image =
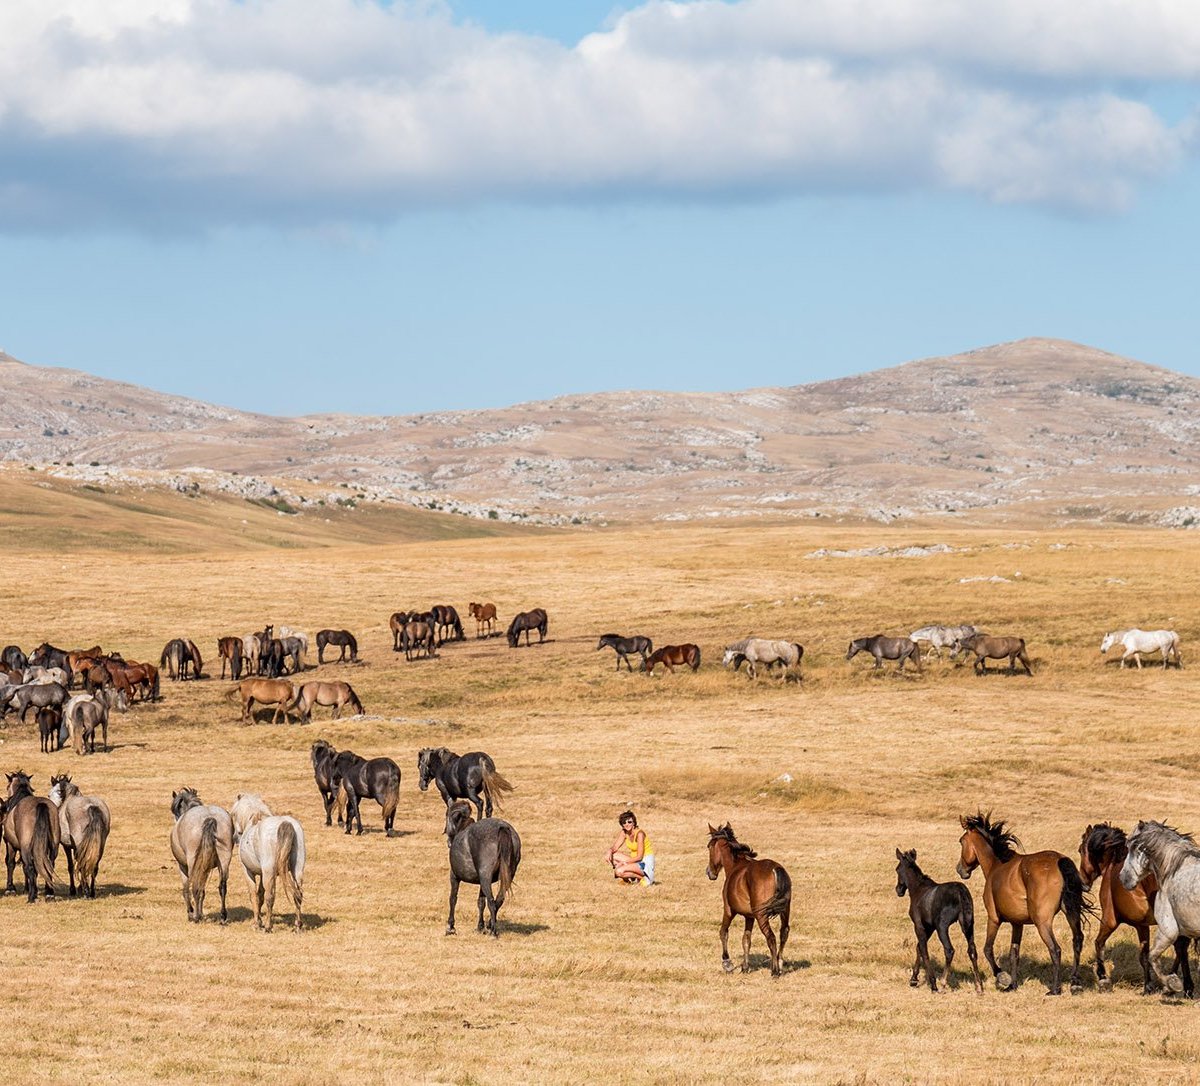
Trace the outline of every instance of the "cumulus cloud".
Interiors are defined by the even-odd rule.
[[[571,47],[528,35],[491,33],[458,21],[436,0],[385,5],[357,0],[9,0],[0,9],[7,60],[0,73],[0,225],[8,229],[65,230],[81,224],[179,228],[268,220],[312,223],[386,218],[412,207],[493,198],[615,199],[643,195],[740,196],[907,189],[956,190],[994,201],[1106,210],[1127,205],[1141,186],[1169,174],[1196,143],[1194,122],[1173,126],[1144,102],[1161,82],[1190,85],[1200,79],[1200,5],[1168,0],[837,0],[647,3]]]

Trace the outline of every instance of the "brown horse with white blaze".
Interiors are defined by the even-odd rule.
[[[960,857],[956,872],[967,880],[977,866],[984,872],[984,903],[989,917],[983,952],[994,973],[998,989],[1015,990],[1023,926],[1033,923],[1051,955],[1053,970],[1050,994],[1061,994],[1061,951],[1053,930],[1053,919],[1060,910],[1066,916],[1072,932],[1073,960],[1071,991],[1082,990],[1079,968],[1083,939],[1083,917],[1095,913],[1074,862],[1063,854],[1049,850],[1028,854],[1017,853],[1020,840],[999,820],[992,822],[990,812],[961,817]],[[1003,922],[1013,926],[1009,971],[1001,971],[995,959],[994,944],[1000,926]]]
[[[766,940],[771,960],[771,973],[775,978],[782,974],[784,949],[790,928],[791,879],[784,868],[773,860],[756,858],[757,854],[748,846],[738,841],[729,823],[716,828],[709,825],[707,878],[715,881],[722,870],[726,874],[722,894],[724,913],[720,931],[723,970],[733,972],[733,965],[728,954],[728,930],[735,915],[745,917],[742,971],[749,972],[749,951],[753,926],[757,922]],[[777,942],[769,922],[772,916],[779,916],[779,937]]]

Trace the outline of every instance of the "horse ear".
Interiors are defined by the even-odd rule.
[[[708,824],[708,832],[710,836],[714,836],[717,832],[711,824]]]
[[[895,849],[895,853],[897,860],[902,860],[903,856],[902,852],[898,847]]]
[[[965,816],[960,815],[959,821],[961,826],[964,830],[967,829],[967,822]]]

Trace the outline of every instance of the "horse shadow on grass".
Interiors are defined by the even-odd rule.
[[[545,924],[536,922],[529,922],[509,921],[498,918],[498,926],[502,934],[509,933],[528,936],[549,930],[549,926]]]
[[[750,968],[752,973],[761,969],[769,971],[772,962],[768,954],[751,952],[750,957]],[[811,969],[811,961],[806,959],[798,960],[784,960],[781,964],[783,973]],[[735,963],[735,972],[740,972],[740,958],[736,958]]]
[[[102,883],[96,886],[96,898],[132,896],[144,894],[148,891],[146,887],[130,886],[118,883]]]

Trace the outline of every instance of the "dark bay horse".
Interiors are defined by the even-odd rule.
[[[881,634],[854,640],[850,643],[846,657],[848,661],[860,652],[867,652],[875,658],[874,669],[881,669],[884,659],[898,661],[897,670],[903,670],[905,660],[911,660],[918,672],[922,671],[921,656],[918,644],[906,637],[888,637]]]
[[[49,642],[43,642],[28,655],[28,666],[59,667],[69,671],[68,656],[70,651],[54,647]]]
[[[318,664],[324,664],[323,653],[326,646],[332,645],[340,649],[338,662],[344,662],[349,649],[351,663],[357,662],[357,642],[353,634],[347,630],[341,630],[323,629],[316,634],[316,642],[318,650]]]
[[[651,639],[644,636],[623,637],[617,634],[610,634],[601,635],[596,651],[599,651],[606,647],[613,649],[616,655],[616,670],[619,670],[621,662],[625,662],[628,671],[632,673],[632,667],[629,661],[629,656],[636,654],[641,657],[644,670],[647,658],[653,650],[653,645]]]
[[[444,748],[424,748],[418,754],[419,787],[421,791],[426,791],[431,781],[435,783],[446,805],[450,805],[452,799],[465,799],[476,806],[480,820],[492,817],[493,807],[500,809],[500,793],[513,791],[512,785],[501,775],[496,772],[493,759],[484,752],[472,752],[459,756]]]
[[[975,634],[962,640],[952,656],[956,658],[959,653],[971,652],[975,654],[974,669],[977,675],[987,672],[986,659],[1009,659],[1009,673],[1015,673],[1017,660],[1021,662],[1027,675],[1032,676],[1030,664],[1026,651],[1026,644],[1024,638],[995,636],[983,634]]]
[[[1100,914],[1099,930],[1095,940],[1095,965],[1099,987],[1103,989],[1111,988],[1111,979],[1107,976],[1104,963],[1104,949],[1108,940],[1122,923],[1133,927],[1139,938],[1139,960],[1143,970],[1143,994],[1153,992],[1149,955],[1151,926],[1155,924],[1154,903],[1159,884],[1152,873],[1146,875],[1134,889],[1126,890],[1118,878],[1128,850],[1125,831],[1106,822],[1085,827],[1080,844],[1080,874],[1085,885],[1090,889],[1098,877],[1100,885],[1097,897]],[[1188,959],[1188,938],[1180,937],[1176,944],[1176,972],[1183,978],[1185,994],[1190,997],[1194,992]]]
[[[477,639],[494,634],[497,617],[497,610],[495,604],[490,602],[479,603],[471,602],[468,609],[470,616],[475,619],[477,630]]]
[[[1050,850],[1027,854],[1017,853],[1020,842],[1002,821],[992,822],[990,813],[961,816],[960,858],[956,870],[964,880],[979,866],[984,873],[984,901],[989,915],[984,953],[1001,990],[1014,990],[1017,985],[1020,947],[1024,924],[1035,925],[1052,958],[1053,972],[1050,994],[1061,994],[1061,951],[1053,930],[1053,919],[1058,912],[1064,912],[1072,932],[1073,958],[1071,989],[1076,992],[1083,986],[1079,974],[1084,915],[1096,915],[1075,864],[1067,856]],[[995,960],[994,945],[999,926],[1005,922],[1013,926],[1009,972],[1001,972]]]
[[[332,825],[332,810],[337,806],[337,819],[339,826],[343,821],[343,812],[344,806],[339,788],[333,783],[333,766],[339,752],[325,740],[321,739],[312,744],[310,756],[313,767],[316,785],[321,796],[326,816],[326,826]]]
[[[160,658],[160,667],[166,668],[170,678],[175,681],[183,681],[188,679],[190,670],[192,679],[202,678],[202,660],[199,650],[191,640],[183,638],[174,638],[165,645]]]
[[[735,915],[745,917],[742,971],[749,972],[749,953],[753,924],[757,922],[766,940],[771,960],[771,975],[777,977],[782,974],[784,949],[790,928],[791,880],[784,867],[773,860],[756,858],[757,854],[748,846],[738,841],[729,823],[716,828],[709,826],[707,878],[715,881],[722,870],[725,874],[722,897],[724,911],[720,932],[723,968],[727,973],[734,970],[728,951],[728,930]],[[772,916],[779,916],[779,934],[778,945],[769,923]]]
[[[667,645],[656,650],[644,661],[643,670],[649,674],[653,674],[656,666],[661,664],[673,673],[676,666],[689,666],[693,672],[697,671],[701,662],[701,654],[698,646],[690,643],[679,645]]]
[[[363,798],[375,799],[381,806],[386,836],[391,837],[399,793],[400,769],[390,758],[380,757],[366,760],[346,750],[337,754],[333,760],[330,782],[335,790],[341,789],[346,806],[345,833],[350,835],[352,822],[357,822],[357,835],[364,833],[359,800]]]
[[[230,676],[235,682],[242,678],[243,657],[244,651],[242,638],[235,636],[219,637],[217,644],[219,656],[221,660],[221,678],[225,679],[225,673],[227,662],[230,669]]]
[[[439,645],[448,640],[464,640],[465,636],[460,618],[457,611],[452,605],[442,604],[436,604],[429,609],[432,617],[432,624],[435,628]]]
[[[13,876],[18,854],[22,865],[27,899],[31,904],[37,897],[37,880],[41,876],[46,898],[54,897],[54,867],[61,842],[57,809],[49,798],[34,796],[29,775],[19,770],[6,776],[8,781],[8,794],[3,806],[3,835],[6,848],[7,892],[15,892]]]
[[[450,893],[446,935],[455,935],[455,912],[460,883],[465,882],[480,886],[478,902],[479,917],[477,930],[499,937],[497,915],[511,889],[521,858],[521,841],[515,829],[505,820],[490,818],[477,822],[471,817],[470,806],[465,800],[455,800],[447,809],[445,828],[450,856]],[[485,903],[490,913],[486,928],[484,921]],[[493,895],[492,882],[498,883],[498,891]]]
[[[541,608],[535,608],[527,612],[521,612],[515,615],[506,632],[507,641],[510,648],[518,648],[521,633],[525,633],[525,642],[527,648],[530,644],[530,632],[536,630],[539,634],[539,643],[544,642],[548,628],[548,617],[546,611]]]
[[[914,927],[917,943],[916,957],[909,985],[916,988],[919,984],[919,971],[923,965],[930,989],[936,992],[937,986],[928,951],[928,941],[935,930],[945,951],[944,985],[949,988],[954,951],[948,931],[953,923],[959,923],[966,942],[977,992],[982,993],[983,988],[974,940],[974,913],[971,892],[961,883],[938,883],[924,874],[916,863],[916,850],[902,851],[896,848],[897,874],[896,894],[901,897],[909,895],[909,915]]]
[[[406,611],[397,611],[392,614],[389,619],[389,626],[393,635],[393,651],[399,652],[401,648],[401,637],[404,630],[410,620],[410,612]]]
[[[436,636],[432,624],[422,619],[412,619],[404,627],[400,635],[401,645],[405,653],[406,660],[412,661],[414,654],[419,655],[423,653],[426,658],[434,658],[435,652]]]

